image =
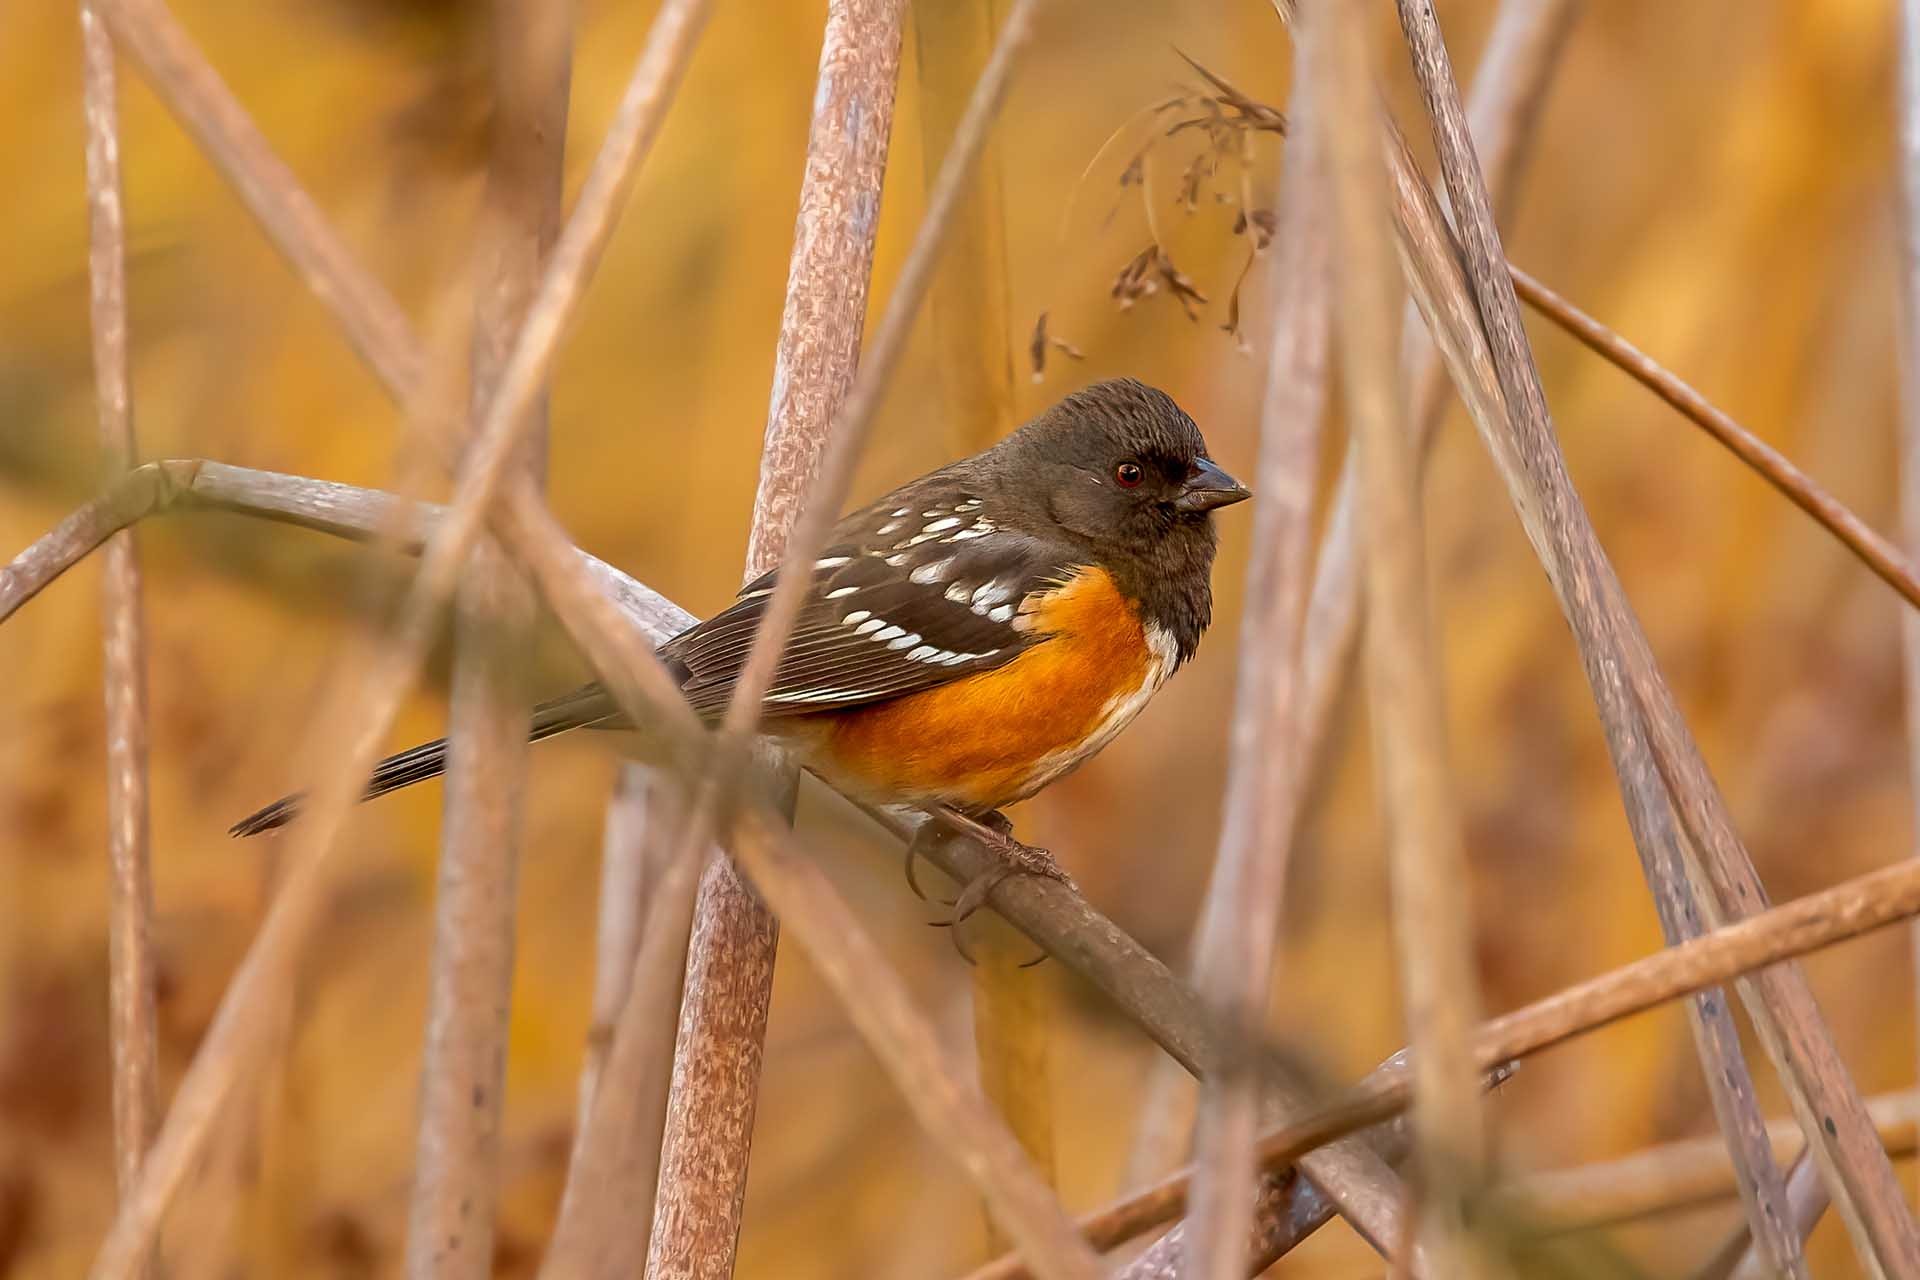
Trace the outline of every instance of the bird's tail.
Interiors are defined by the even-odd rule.
[[[534,707],[528,741],[538,741],[575,728],[594,727],[611,729],[624,727],[628,723],[599,684],[591,684]],[[443,774],[447,766],[448,741],[442,737],[388,757],[377,763],[361,798],[365,801]],[[236,837],[251,836],[287,825],[299,815],[306,793],[298,793],[280,799],[231,826],[229,834]]]

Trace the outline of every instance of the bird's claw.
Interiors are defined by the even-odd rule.
[[[1073,888],[1074,882],[1047,849],[1019,842],[1011,836],[1005,817],[996,813],[988,816],[998,821],[978,823],[991,838],[983,839],[996,856],[996,864],[977,875],[967,884],[953,903],[950,918],[938,925],[952,928],[955,948],[969,964],[977,962],[966,946],[959,926],[983,906],[993,891],[1008,878],[1018,874],[1034,875],[1053,880]],[[1039,957],[1021,964],[1023,968],[1038,964],[1046,958],[1043,951]]]

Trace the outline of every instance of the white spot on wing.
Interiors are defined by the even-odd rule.
[[[883,619],[870,617],[861,623],[856,629],[856,635],[862,635],[877,631],[887,625]]]
[[[881,629],[875,632],[871,638],[877,642],[887,642],[904,634],[903,629],[895,625],[886,625]],[[864,625],[861,630],[866,630]]]
[[[891,520],[877,529],[877,535],[885,535],[894,533],[904,526],[900,520]]]
[[[838,599],[856,593],[860,588],[857,586],[846,586],[828,592],[826,598],[831,599]]]
[[[923,533],[937,533],[958,527],[962,523],[958,517],[950,516],[930,522],[924,526]]]
[[[912,649],[906,656],[911,661],[938,661],[942,651],[932,646],[922,645]]]
[[[885,557],[884,563],[892,567],[899,567],[905,565],[910,558],[905,552],[901,552]]]
[[[841,621],[847,625],[855,625],[871,618],[871,612],[867,610],[858,610],[848,613]]]
[[[1012,606],[1003,604],[990,610],[987,616],[994,622],[1003,624],[1009,622],[1013,616],[1014,611]]]
[[[850,556],[830,556],[819,559],[815,562],[815,569],[829,569],[841,567],[850,562]]]
[[[922,638],[918,633],[907,633],[898,636],[890,641],[887,646],[891,650],[897,651],[909,649],[919,644]],[[882,632],[875,640],[879,639],[886,633]]]
[[[912,514],[910,507],[904,507],[892,511],[890,514],[894,517],[905,517]]]
[[[910,581],[923,585],[928,585],[941,580],[952,565],[951,557],[917,566],[909,575]]]
[[[966,604],[970,601],[973,588],[969,583],[956,583],[946,588],[945,599],[958,604]]]

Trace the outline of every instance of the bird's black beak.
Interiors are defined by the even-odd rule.
[[[1209,459],[1200,458],[1172,504],[1177,510],[1189,513],[1200,513],[1247,500],[1251,495],[1250,491]]]

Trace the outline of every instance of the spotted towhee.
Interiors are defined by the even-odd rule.
[[[1196,647],[1211,618],[1210,572],[1217,544],[1211,511],[1248,498],[1249,491],[1210,460],[1200,430],[1169,396],[1132,379],[1105,381],[1070,396],[990,449],[917,479],[843,519],[811,570],[812,586],[762,708],[763,730],[791,743],[808,767],[848,794],[874,802],[951,809],[990,822],[1011,865],[1057,875],[1045,853],[1012,842],[998,809],[1028,797],[1086,761],[1126,726]],[[697,714],[717,722],[740,678],[777,570],[746,585],[729,608],[661,645],[659,652]],[[623,728],[627,723],[600,685],[589,685],[534,709],[530,735],[535,741],[576,727]],[[442,739],[387,758],[374,769],[366,799],[436,776],[445,770],[447,744]],[[233,835],[252,835],[290,822],[299,799],[292,796],[235,824]]]

